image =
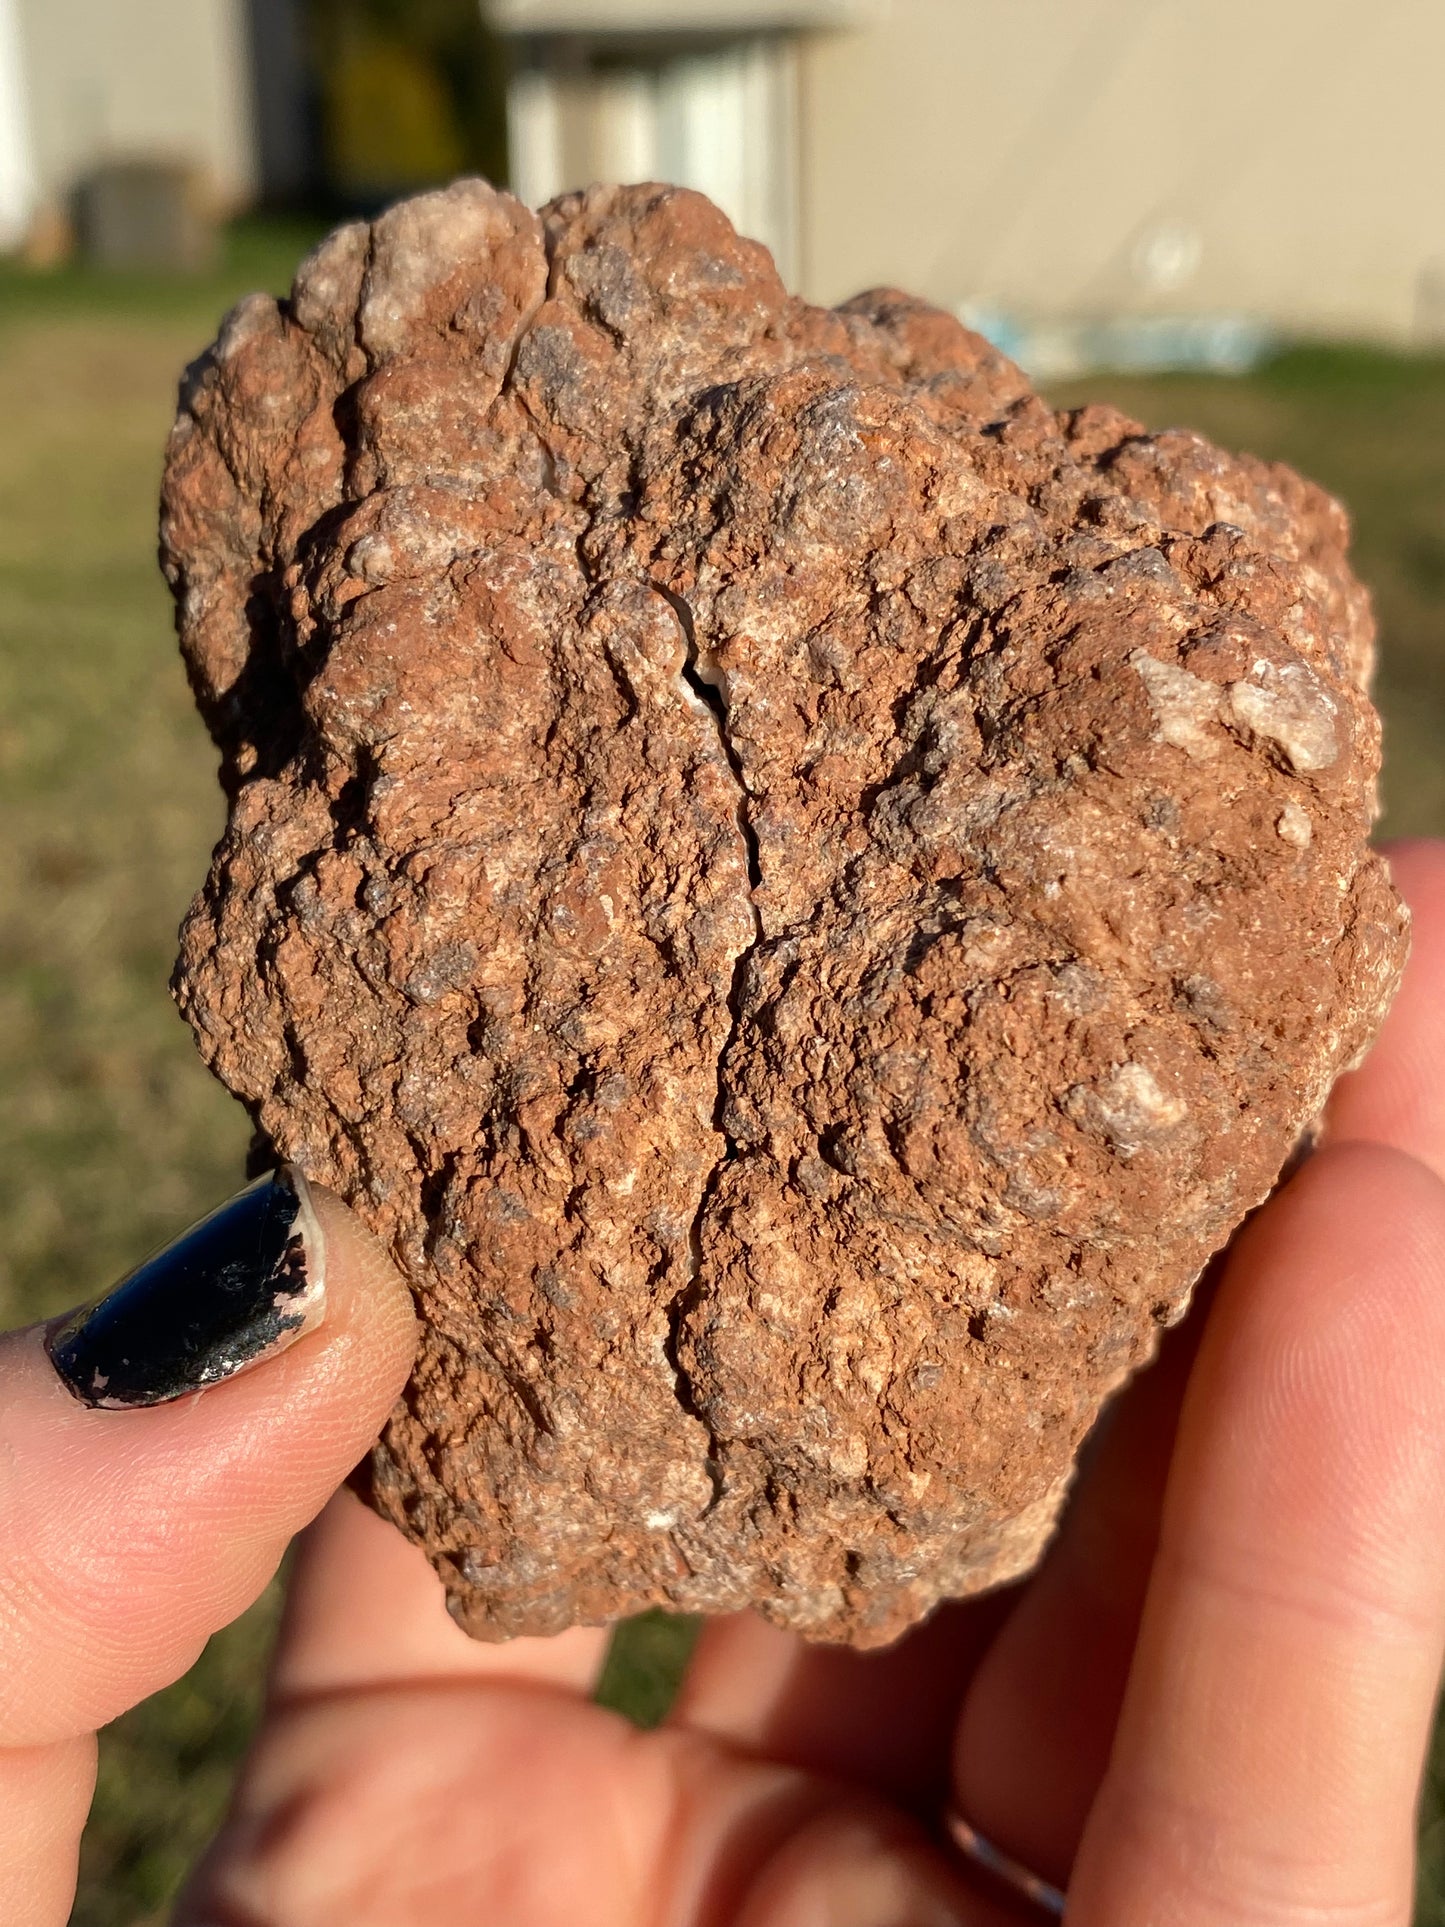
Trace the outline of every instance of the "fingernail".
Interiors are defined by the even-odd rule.
[[[117,1410],[154,1405],[199,1391],[275,1356],[323,1322],[325,1291],[324,1243],[304,1175],[289,1165],[249,1186],[130,1273],[101,1300],[72,1314],[46,1334],[47,1352],[66,1387],[87,1406]]]

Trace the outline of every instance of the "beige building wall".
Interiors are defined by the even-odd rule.
[[[243,204],[253,189],[253,159],[244,29],[238,0],[51,0],[17,0],[28,103],[32,161],[41,201],[60,201],[91,166],[104,160],[139,157],[188,159],[201,167],[221,206]]]
[[[1086,0],[893,0],[876,27],[806,37],[800,57],[801,276],[807,294],[831,302],[871,283],[896,282],[946,304],[988,304],[1028,316],[1245,312],[1297,331],[1405,338],[1445,334],[1445,6],[1423,0]]]

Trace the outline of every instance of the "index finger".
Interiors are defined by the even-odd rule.
[[[211,1634],[250,1604],[267,1582],[292,1534],[316,1515],[382,1423],[406,1376],[416,1336],[410,1298],[381,1251],[336,1198],[312,1193],[324,1240],[327,1313],[322,1328],[280,1355],[201,1394],[137,1410],[96,1410],[83,1405],[62,1382],[36,1328],[0,1336],[0,1749],[41,1746],[89,1732],[183,1673]]]
[[[1445,973],[1445,842],[1418,839],[1389,846],[1385,851],[1396,886],[1407,900],[1412,914],[1411,952],[1403,983],[1377,1040],[1362,1066],[1339,1080],[1326,1109],[1323,1132],[1327,1141],[1369,1140],[1405,1151],[1445,1177]]]

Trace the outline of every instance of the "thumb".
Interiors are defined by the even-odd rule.
[[[416,1331],[409,1295],[381,1248],[336,1198],[289,1174],[255,1184],[144,1265],[103,1301],[48,1333],[39,1327],[0,1337],[0,1749],[32,1748],[87,1733],[185,1672],[211,1633],[239,1614],[264,1588],[291,1536],[317,1513],[380,1428],[408,1373]]]

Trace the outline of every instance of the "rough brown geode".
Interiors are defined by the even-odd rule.
[[[416,1372],[373,1457],[374,1502],[435,1560],[461,1623],[489,1639],[609,1619],[651,1603],[716,1612],[750,1605],[811,1636],[869,1644],[1035,1560],[1099,1401],[1138,1363],[1381,1019],[1405,951],[1404,917],[1367,838],[1377,760],[1367,600],[1347,569],[1341,510],[1290,472],[1092,407],[1056,416],[1006,360],[943,314],[889,291],[826,312],[787,297],[767,256],[697,195],[655,187],[589,190],[535,214],[475,181],[337,232],[302,267],[290,300],[247,299],[188,377],[167,463],[162,543],[194,686],[221,749],[231,819],[184,935],[176,991],[209,1063],[250,1108],[270,1145],[349,1200],[396,1254],[426,1319]]]

